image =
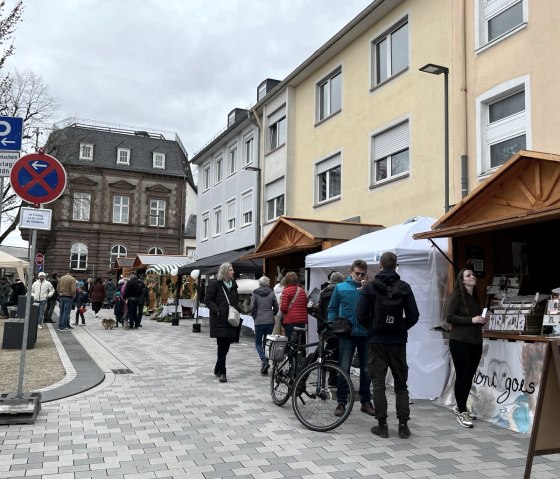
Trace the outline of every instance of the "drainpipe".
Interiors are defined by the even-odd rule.
[[[468,156],[466,155],[462,155],[461,158],[461,193],[463,199],[468,193]]]

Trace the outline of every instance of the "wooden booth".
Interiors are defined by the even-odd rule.
[[[557,250],[556,234],[560,231],[560,155],[529,151],[521,151],[434,224],[431,231],[415,235],[416,239],[424,238],[450,237],[452,242],[453,260],[456,270],[466,267],[473,269],[478,279],[477,284],[481,304],[486,305],[490,319],[485,333],[483,356],[476,376],[469,401],[481,418],[516,431],[527,433],[531,430],[540,384],[547,337],[560,331],[553,323],[560,318],[553,290],[560,286],[560,260]],[[440,400],[453,404],[452,377]],[[556,311],[550,311],[550,304],[556,304]]]

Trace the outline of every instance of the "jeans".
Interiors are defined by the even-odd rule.
[[[449,343],[450,351],[455,369],[456,375],[454,386],[454,390],[457,406],[460,412],[467,412],[467,401],[472,384],[473,378],[478,368],[482,353],[483,345],[479,344],[475,345],[451,339],[450,338]]]
[[[218,374],[226,374],[226,358],[229,351],[232,339],[228,337],[218,337],[217,340],[217,360],[216,364],[215,369]]]
[[[58,298],[52,297],[47,300],[47,303],[44,312],[44,316],[43,320],[48,322],[52,321],[52,315]]]
[[[138,301],[136,300],[128,299],[127,304],[127,308],[129,323],[129,325],[131,329],[137,327],[139,323],[138,318]]]
[[[256,350],[259,355],[261,362],[267,361],[265,356],[264,347],[265,340],[267,335],[272,334],[273,329],[275,324],[262,324],[260,325],[255,325],[255,346]]]
[[[367,336],[341,336],[339,339],[339,347],[340,365],[343,370],[350,372],[351,364],[355,349],[358,354],[360,372],[359,389],[360,400],[363,404],[371,401],[371,393],[370,388],[371,382],[368,370],[368,340]],[[337,399],[339,403],[346,404],[348,399],[348,390],[343,390],[342,387],[346,382],[342,378],[338,378],[337,391]]]
[[[18,302],[16,301],[11,301],[10,300],[3,302],[1,305],[2,312],[5,317],[9,316],[8,307],[9,306],[13,306],[18,304]]]
[[[47,300],[43,300],[35,304],[38,304],[38,318],[37,316],[38,325],[40,325],[44,322],[43,321],[44,310],[47,303]]]
[[[369,344],[369,368],[373,384],[373,399],[375,410],[375,415],[380,423],[386,423],[387,411],[386,387],[385,385],[387,372],[390,368],[394,381],[394,388],[396,399],[396,414],[400,422],[407,422],[410,418],[409,394],[407,385],[408,373],[408,367],[406,359],[406,344]]]
[[[74,301],[72,297],[65,297],[61,296],[59,299],[59,307],[60,309],[59,314],[59,318],[58,329],[64,329],[68,328],[70,320],[70,313],[73,301]]]

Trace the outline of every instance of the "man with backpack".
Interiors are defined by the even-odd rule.
[[[398,436],[404,440],[411,435],[407,424],[410,418],[409,394],[407,385],[408,371],[406,356],[407,331],[418,322],[419,313],[414,295],[409,284],[401,280],[396,272],[397,256],[391,252],[384,252],[380,259],[380,271],[375,277],[374,281],[365,286],[357,308],[358,321],[369,330],[369,370],[373,385],[373,398],[375,413],[378,425],[371,428],[372,433],[383,438],[388,438],[386,386],[385,382],[388,368],[390,369],[394,380],[394,388],[396,399],[396,413],[399,420]]]

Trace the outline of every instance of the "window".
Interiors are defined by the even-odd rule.
[[[253,196],[252,192],[247,192],[242,195],[242,226],[247,226],[252,224],[253,216]]]
[[[217,236],[221,234],[222,218],[222,210],[221,206],[214,209],[214,231],[213,236]]]
[[[520,78],[496,87],[477,99],[477,103],[480,144],[479,155],[480,159],[479,174],[483,174],[502,165],[521,149],[526,149],[529,143],[528,132],[530,125],[530,117],[527,113],[528,97],[528,78]]]
[[[267,90],[267,86],[266,82],[264,82],[260,84],[257,91],[257,101],[259,101],[266,96]]]
[[[129,220],[129,197],[125,196],[114,196],[113,203],[113,223],[121,223],[128,224]]]
[[[209,234],[209,213],[207,212],[202,215],[201,233],[202,241],[208,240]]]
[[[342,72],[340,67],[327,78],[320,82],[317,86],[317,121],[320,121],[333,114],[341,110],[342,84]]]
[[[84,160],[93,160],[93,144],[85,143],[81,143],[80,146],[79,159]]]
[[[235,145],[236,146],[231,146],[228,151],[228,176],[233,174],[236,172],[237,164],[237,146]]]
[[[112,268],[117,258],[122,257],[126,257],[127,253],[127,250],[125,246],[121,244],[117,244],[111,248],[110,259],[110,266],[108,267]]]
[[[410,169],[409,160],[409,125],[407,120],[372,137],[372,150],[373,154],[372,177],[372,184],[374,185],[407,175]]]
[[[231,112],[230,112],[228,116],[228,127],[231,127],[235,122],[236,116],[236,112],[235,110]]]
[[[316,165],[316,202],[319,203],[336,198],[339,198],[341,194],[341,155],[338,154],[321,162]]]
[[[211,184],[210,177],[210,166],[209,164],[204,166],[203,171],[203,190],[205,191],[209,189],[210,189]]]
[[[478,17],[478,23],[477,48],[481,47],[507,36],[511,33],[527,25],[527,0],[496,0],[490,1],[477,0],[476,13]]]
[[[160,247],[156,246],[155,247],[151,247],[148,252],[148,254],[153,255],[162,255],[164,254],[162,249]]]
[[[130,149],[124,148],[118,148],[117,153],[117,164],[126,164],[126,165],[130,164]]]
[[[253,162],[254,140],[252,136],[244,139],[243,165],[245,166],[250,164]]]
[[[266,220],[271,221],[284,214],[284,177],[266,185],[265,188],[266,212]]]
[[[372,42],[372,51],[373,59],[372,63],[374,72],[373,77],[373,85],[377,85],[389,79],[395,75],[407,69],[409,64],[408,40],[408,19],[405,18],[385,33]]]
[[[154,152],[153,155],[153,168],[161,169],[165,169],[165,155],[164,153]]]
[[[271,151],[285,144],[286,140],[287,126],[285,110],[285,107],[283,107],[278,110],[268,117],[268,150]]]
[[[232,200],[227,203],[226,209],[227,219],[227,232],[235,230],[236,220],[236,200]]]
[[[219,156],[216,160],[215,185],[221,182],[223,177],[223,157]]]
[[[166,200],[156,199],[151,199],[150,202],[150,218],[149,222],[150,226],[164,227],[165,225],[166,204]]]
[[[91,193],[74,193],[73,198],[73,220],[78,221],[90,221],[90,215]]]
[[[72,244],[70,253],[70,268],[74,270],[83,270],[87,269],[88,251],[87,246],[83,243],[77,243]]]

